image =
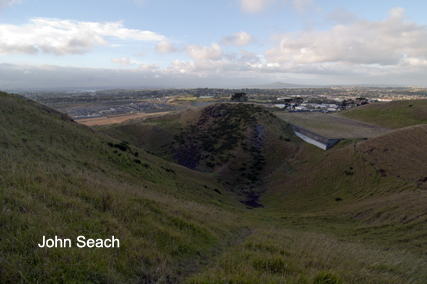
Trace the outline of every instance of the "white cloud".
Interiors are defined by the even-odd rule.
[[[239,0],[241,9],[246,12],[253,13],[261,12],[262,11],[267,7],[275,3],[277,1],[275,0]]]
[[[142,62],[135,60],[134,60],[129,57],[122,57],[120,58],[113,58],[112,57],[111,62],[122,65],[122,66],[135,65],[141,65],[142,63]]]
[[[11,6],[17,3],[21,3],[21,0],[0,0],[0,10],[1,10],[7,7],[7,6]]]
[[[176,51],[176,47],[174,45],[167,41],[161,41],[157,43],[155,47],[155,51],[158,53],[172,53]]]
[[[152,70],[159,69],[159,65],[155,64],[147,65],[149,64],[141,64],[139,67],[140,70]]]
[[[142,57],[146,55],[146,51],[140,51],[142,52],[137,52],[133,54],[136,56],[141,56]]]
[[[240,60],[245,62],[249,64],[253,64],[258,63],[256,64],[260,63],[260,58],[256,54],[242,49],[241,51],[240,49],[241,56]]]
[[[216,43],[211,43],[211,47],[200,45],[191,45],[187,47],[187,54],[194,59],[199,60],[217,60],[221,59],[222,55],[223,55],[221,47]]]
[[[67,20],[37,18],[30,20],[30,23],[24,26],[6,25],[0,25],[0,54],[26,53],[31,54],[35,54],[39,52],[52,53],[56,55],[75,54],[81,54],[89,51],[96,46],[103,45],[108,45],[106,38],[111,37],[117,38],[123,40],[152,41],[164,40],[164,36],[151,32],[125,28],[122,22],[109,22],[105,23],[91,22],[79,22]]]
[[[314,5],[313,0],[239,0],[240,7],[242,11],[250,13],[257,13],[262,11],[275,4],[283,4],[299,12],[304,12],[312,8],[319,8]]]
[[[292,4],[293,8],[300,12],[303,12],[307,10],[312,7],[313,7],[313,0],[292,0]]]
[[[124,57],[120,57],[122,58],[113,58],[112,57],[111,62],[119,64],[123,66],[126,66],[130,64],[131,62],[130,58]]]
[[[280,36],[280,42],[277,46],[265,51],[264,55],[269,62],[274,62],[285,63],[291,60],[295,63],[302,64],[329,62],[339,62],[347,64],[364,64],[397,65],[405,58],[427,58],[427,27],[408,21],[404,22],[404,9],[400,8],[396,8],[391,11],[390,15],[386,20],[373,22],[366,20],[361,20],[348,25],[337,25],[326,31],[320,31],[302,32],[291,34],[285,34]]]
[[[357,19],[357,16],[352,12],[348,11],[342,7],[339,8],[330,12],[326,15],[326,21],[328,22],[342,24],[347,24],[353,22]]]
[[[249,44],[250,43],[254,42],[254,40],[252,36],[247,33],[243,31],[239,33],[233,33],[233,35],[231,36],[226,36],[222,37],[221,42],[222,44],[227,45],[244,46]]]
[[[0,63],[0,85],[12,88],[26,86],[32,88],[97,87],[110,88],[134,86],[157,87],[230,87],[254,85],[257,81],[272,82],[289,74],[294,78],[310,78],[310,82],[304,82],[308,84],[372,83],[379,84],[426,85],[425,78],[427,71],[427,62],[420,60],[413,62],[402,62],[399,66],[359,65],[348,65],[337,63],[326,63],[298,64],[291,62],[286,64],[254,62],[244,60],[245,56],[253,57],[251,53],[242,52],[242,56],[233,60],[223,60],[213,61],[205,60],[183,61],[175,60],[169,68],[161,68],[156,64],[142,64],[137,68],[131,69],[81,68],[46,65],[33,66],[29,65],[17,65]]]

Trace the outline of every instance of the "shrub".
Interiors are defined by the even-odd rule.
[[[334,274],[330,272],[321,271],[315,278],[313,281],[313,284],[338,284],[342,283],[341,279],[337,276]]]

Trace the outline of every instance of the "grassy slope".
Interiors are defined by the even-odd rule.
[[[207,271],[201,272],[192,278],[195,283],[220,283],[224,279],[234,283],[254,283],[258,281],[264,283],[347,283],[424,283],[427,276],[425,265],[427,250],[425,238],[427,227],[425,176],[425,138],[427,126],[417,126],[403,129],[369,140],[345,141],[330,151],[324,152],[311,145],[302,146],[293,159],[270,176],[264,186],[267,192],[262,200],[266,207],[255,211],[264,224],[274,224],[274,227],[257,228],[250,236],[228,251]],[[398,158],[412,160],[401,168],[395,165]]]
[[[239,237],[239,232],[246,231],[245,226],[239,219],[239,204],[221,194],[222,188],[213,178],[164,161],[133,147],[125,151],[109,146],[108,143],[119,143],[93,132],[90,128],[74,123],[61,114],[32,102],[0,93],[0,180],[2,212],[1,217],[1,254],[0,269],[3,281],[11,283],[24,282],[123,282],[144,279],[150,282],[160,279],[177,279],[202,265],[225,244],[226,239]],[[44,234],[47,238],[57,236],[74,240],[80,235],[90,238],[107,238],[113,235],[120,239],[121,249],[80,249],[75,246],[70,249],[39,249],[37,245]]]
[[[222,185],[209,175],[192,171],[157,158],[132,145],[125,151],[109,146],[120,142],[95,133],[88,128],[69,121],[62,115],[40,105],[0,93],[0,183],[2,208],[0,238],[0,271],[3,282],[85,283],[171,283],[184,281],[196,283],[423,283],[427,276],[425,265],[424,191],[419,189],[418,176],[408,171],[403,179],[394,175],[394,167],[386,168],[381,156],[371,156],[382,140],[370,144],[370,140],[353,145],[351,141],[346,141],[331,151],[324,152],[313,146],[303,145],[287,164],[275,171],[266,182],[265,208],[243,211],[241,204],[228,198]],[[42,235],[75,239],[79,235],[95,238],[120,237],[121,249],[40,249],[36,247]],[[389,151],[396,151],[388,144]],[[334,201],[339,196],[343,201]]]
[[[256,188],[260,180],[279,166],[288,157],[296,151],[298,139],[293,133],[288,124],[279,119],[264,108],[250,104],[215,104],[203,108],[189,109],[181,113],[148,120],[148,122],[130,123],[116,126],[101,128],[104,133],[117,137],[127,137],[131,141],[158,155],[191,168],[216,173],[219,178],[228,185],[229,191],[239,196],[239,200],[251,204],[256,195]]]
[[[408,126],[420,124],[427,124],[427,100],[411,100],[407,101],[395,101],[387,103],[382,103],[366,105],[340,112],[342,116],[385,127],[395,129]]]
[[[364,141],[344,141],[335,149],[322,153],[315,149],[306,148],[301,150],[291,162],[280,169],[272,176],[266,186],[269,190],[263,201],[271,207],[293,215],[300,214],[294,212],[305,212],[305,216],[310,216],[306,221],[315,223],[319,221],[319,216],[334,217],[338,223],[349,224],[345,236],[357,236],[389,245],[392,244],[422,254],[427,254],[427,244],[424,240],[425,236],[427,218],[425,201],[427,197],[427,181],[426,152],[427,126],[421,125],[401,129]]]

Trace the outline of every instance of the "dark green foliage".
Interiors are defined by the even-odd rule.
[[[315,278],[313,281],[313,284],[338,284],[342,283],[341,279],[337,276],[334,274],[330,272],[321,271]]]
[[[231,156],[229,155],[241,144],[246,146],[248,142],[248,134],[251,128],[255,127],[257,119],[254,117],[254,113],[263,113],[263,108],[258,106],[242,104],[233,105],[221,104],[205,108],[198,122],[190,125],[186,131],[183,131],[179,134],[174,135],[175,143],[172,149],[176,153],[174,157],[177,159],[179,164],[192,168],[196,165],[200,164],[199,160],[204,156],[204,164],[210,168],[214,168],[216,164],[220,165],[228,162]],[[209,161],[205,160],[209,157]],[[193,158],[193,161],[188,160]]]
[[[130,148],[125,144],[122,143],[118,144],[114,144],[114,147],[120,149],[122,151],[126,151]]]
[[[243,92],[238,92],[240,93],[234,93],[231,98],[231,101],[238,102],[243,102],[248,100],[248,98],[247,94]]]
[[[120,149],[120,150],[126,152],[124,151],[130,150],[130,147],[129,147],[127,142],[122,141],[121,143],[113,144],[115,143],[108,142],[108,146]],[[139,155],[134,156],[136,157]]]

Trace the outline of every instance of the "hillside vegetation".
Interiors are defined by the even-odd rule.
[[[408,126],[427,123],[427,100],[410,100],[408,101],[394,101],[386,103],[379,103],[366,105],[351,109],[341,112],[341,115],[345,117],[354,119],[369,123],[375,124],[383,127],[395,129]]]
[[[117,283],[145,281],[175,281],[189,273],[204,263],[231,240],[238,239],[247,230],[238,213],[240,205],[223,194],[223,188],[212,177],[166,162],[124,142],[116,141],[95,133],[89,128],[71,121],[67,116],[28,100],[7,94],[0,93],[0,180],[2,212],[1,217],[1,256],[0,267],[3,283],[36,282],[50,283],[69,282]],[[61,237],[75,240],[79,234],[92,239],[116,237],[120,239],[120,250],[108,249],[82,249],[75,246],[67,249],[41,249],[36,246],[45,238]]]
[[[304,222],[310,219],[314,222],[323,218],[332,218],[342,224],[354,224],[346,228],[344,236],[359,236],[389,245],[393,244],[423,255],[427,253],[427,244],[424,239],[427,228],[427,167],[425,163],[427,150],[427,125],[420,125],[400,129],[371,139],[359,141],[346,141],[321,155],[316,155],[307,148],[299,152],[289,164],[283,166],[271,176],[265,186],[268,190],[262,201],[275,211],[286,212],[293,215],[297,212],[303,212],[308,218]],[[320,224],[310,224],[316,226]]]
[[[424,283],[427,278],[426,206],[425,141],[427,129],[424,125],[405,128],[368,140],[346,140],[326,152],[300,140],[290,132],[287,124],[260,107],[245,104],[215,105],[153,119],[147,122],[105,127],[98,131],[76,123],[62,113],[15,95],[0,93],[0,199],[2,213],[0,217],[0,273],[3,283]],[[80,235],[94,239],[114,236],[120,240],[120,248],[38,248],[43,236],[75,239]],[[200,154],[200,162],[194,168],[181,166],[175,155],[190,147]],[[256,169],[258,181],[247,176]],[[250,193],[261,195],[259,199],[250,201]]]
[[[105,133],[117,137],[127,137],[138,145],[160,156],[185,167],[199,171],[216,173],[218,178],[225,183],[226,188],[231,192],[242,195],[241,200],[249,205],[258,206],[255,199],[259,193],[253,191],[264,177],[273,171],[285,160],[294,154],[298,147],[299,138],[294,135],[292,130],[287,123],[278,118],[263,107],[250,104],[216,104],[198,109],[190,109],[179,114],[171,115],[139,122],[125,124],[101,129]]]

